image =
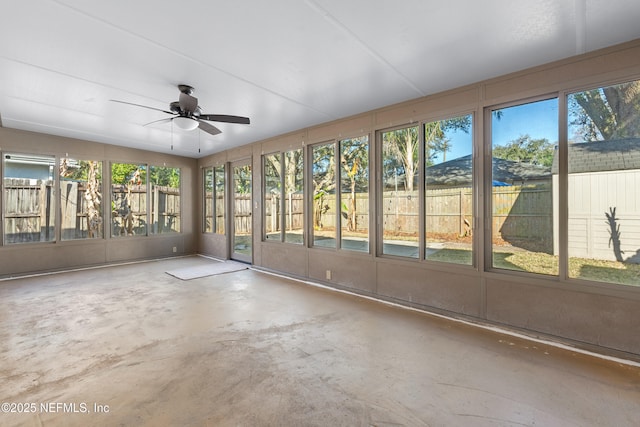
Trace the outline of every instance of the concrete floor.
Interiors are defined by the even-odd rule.
[[[0,287],[0,402],[4,402],[0,425],[139,426],[238,426],[637,426],[640,415],[640,368],[541,344],[249,270],[181,282],[164,271],[211,262],[204,257],[189,257],[3,281]]]

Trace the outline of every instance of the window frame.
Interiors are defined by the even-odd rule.
[[[560,205],[559,210],[559,220],[560,240],[559,244],[560,260],[560,278],[567,284],[579,286],[580,290],[598,289],[611,290],[617,293],[629,291],[633,292],[640,288],[640,283],[633,284],[599,280],[581,277],[571,277],[570,272],[570,261],[572,257],[570,251],[569,227],[570,217],[569,201],[570,197],[569,166],[570,157],[569,148],[569,127],[570,123],[569,116],[570,110],[569,99],[571,95],[594,90],[602,90],[609,87],[622,85],[634,82],[640,82],[640,74],[632,74],[620,78],[607,80],[597,80],[587,83],[563,89],[558,95],[560,101],[559,116],[559,130],[560,138],[558,162],[559,188]],[[613,140],[604,139],[597,142],[604,142]],[[640,139],[639,134],[636,139]]]
[[[262,193],[261,232],[261,242],[282,243],[305,247],[307,238],[306,227],[306,212],[307,208],[306,197],[306,183],[307,179],[306,172],[306,161],[307,155],[304,147],[292,148],[265,153],[261,154],[261,189]],[[302,158],[300,159],[302,184],[301,189],[302,193],[301,204],[303,211],[301,215],[302,226],[300,227],[301,233],[301,241],[297,242],[290,239],[295,233],[288,232],[287,225],[287,220],[294,212],[289,213],[286,204],[286,170],[288,154],[299,151]],[[277,222],[279,229],[277,238],[268,238],[267,227],[266,228],[267,208],[266,198],[267,192],[267,181],[266,177],[267,165],[267,158],[276,156],[279,163],[279,181],[278,179],[279,187],[278,193],[280,197],[277,206],[279,210],[279,218]],[[276,233],[272,232],[273,236],[275,237]]]
[[[138,215],[138,222],[142,216],[145,220],[144,233],[127,235],[126,233],[115,234],[114,226],[113,209],[110,209],[112,213],[110,216],[109,237],[110,239],[133,238],[150,237],[149,224],[151,216],[149,209],[150,203],[149,164],[145,162],[125,162],[114,160],[109,161],[109,183],[107,184],[109,189],[109,206],[111,206],[114,200],[113,197],[113,166],[117,164],[132,165],[138,166],[138,169],[144,166],[145,178],[144,182],[145,194],[145,205],[146,211],[144,215]],[[127,184],[118,184],[122,186]]]
[[[213,211],[214,207],[215,189],[215,174],[213,166],[207,166],[202,168],[202,192],[201,196],[202,204],[202,213],[201,230],[203,234],[213,234],[215,230],[215,212]],[[207,197],[208,174],[210,173],[211,177],[211,200],[208,204]],[[211,213],[211,221],[210,230],[207,226],[207,208],[208,206]]]
[[[106,237],[106,232],[105,230],[107,221],[105,215],[105,205],[103,196],[100,199],[100,207],[99,211],[101,223],[99,227],[99,231],[100,235],[96,237],[84,237],[64,238],[64,234],[62,212],[62,184],[63,182],[62,177],[58,177],[59,198],[60,212],[60,242],[75,241],[85,241],[105,239]],[[99,165],[100,178],[98,190],[102,196],[104,194],[105,180],[105,175],[104,160],[93,160],[79,159],[74,156],[66,155],[60,157],[58,160],[59,167],[62,168],[62,161],[65,159],[70,159],[79,162],[95,162]],[[87,224],[87,235],[88,233],[88,222]]]
[[[421,120],[419,121],[413,121],[392,127],[376,130],[376,149],[378,156],[376,163],[376,190],[377,201],[376,216],[377,220],[376,235],[376,245],[375,252],[377,257],[389,258],[417,262],[425,261],[425,251],[424,238],[419,238],[424,235],[424,218],[425,214],[424,201],[425,186],[424,171],[424,124],[426,121]],[[418,220],[418,226],[416,232],[417,253],[416,257],[385,253],[384,248],[385,241],[384,234],[384,187],[383,166],[384,158],[383,154],[384,134],[400,130],[413,128],[417,127],[418,149],[418,161],[415,169],[417,172],[417,182],[418,208],[417,214]]]
[[[229,169],[225,163],[213,166],[213,195],[212,200],[213,204],[212,208],[213,224],[213,229],[212,233],[217,235],[224,236],[226,235],[228,226],[227,222],[228,210],[228,176],[227,171]],[[220,175],[222,178],[222,187],[223,189],[221,201],[222,207],[222,217],[219,222],[217,214],[219,205],[218,202],[218,182],[217,180]],[[222,228],[221,232],[218,231]]]
[[[284,205],[283,196],[284,178],[283,173],[284,155],[284,151],[277,151],[270,153],[264,153],[261,157],[261,170],[262,186],[261,190],[263,195],[262,200],[262,242],[279,243],[284,243],[283,214]],[[280,216],[276,223],[278,227],[278,238],[268,238],[267,229],[266,227],[267,209],[266,197],[267,193],[267,181],[266,176],[267,164],[266,166],[267,158],[271,156],[277,156],[280,163],[280,167],[278,175],[278,182],[279,184],[278,193],[280,197],[276,205]],[[276,233],[272,230],[274,237]]]
[[[2,219],[0,227],[2,234],[0,240],[2,246],[10,247],[16,245],[25,245],[50,244],[60,242],[60,221],[61,216],[60,212],[59,165],[60,157],[54,154],[42,153],[38,154],[22,152],[18,150],[2,151],[2,158],[0,162],[0,170],[2,179],[1,186],[3,195],[0,197],[1,219]],[[44,233],[53,235],[49,240],[25,241],[8,242],[6,234],[6,224],[7,214],[5,210],[7,206],[5,198],[6,194],[5,179],[9,178],[4,176],[7,170],[6,161],[12,155],[16,156],[48,158],[51,159],[50,170],[51,191],[54,193],[48,199],[54,203],[50,208],[50,221],[53,222],[53,231]],[[31,180],[34,178],[22,178]]]
[[[352,253],[371,255],[372,251],[372,230],[375,230],[375,211],[372,207],[374,196],[372,194],[372,164],[373,160],[371,134],[369,133],[361,133],[353,136],[344,136],[336,140],[336,146],[338,157],[336,166],[338,170],[336,173],[336,200],[337,206],[340,206],[340,213],[337,219],[337,244],[338,250],[343,250]],[[367,158],[367,183],[368,205],[369,211],[367,225],[367,251],[344,248],[343,224],[344,218],[342,215],[342,198],[343,178],[342,180],[343,171],[341,167],[343,158],[342,143],[349,140],[355,140],[361,138],[366,138]]]
[[[334,176],[332,182],[334,186],[334,201],[335,205],[334,210],[336,210],[340,203],[338,169],[336,162],[336,155],[338,143],[336,139],[309,144],[308,149],[309,166],[308,177],[310,195],[308,199],[310,223],[309,226],[309,247],[316,249],[335,251],[339,249],[340,236],[341,232],[339,225],[340,223],[340,215],[334,212],[335,220],[335,230],[333,235],[334,245],[330,246],[316,245],[315,240],[316,235],[315,230],[315,189],[313,188],[314,176],[314,148],[324,146],[329,146],[333,149],[334,169]]]
[[[147,204],[149,207],[147,234],[150,235],[170,235],[181,234],[183,229],[182,224],[183,199],[182,182],[182,169],[179,167],[174,167],[165,165],[161,166],[153,164],[147,164],[148,169],[147,176],[148,199]],[[153,173],[154,169],[163,170],[168,170],[177,171],[179,182],[177,189],[179,199],[177,216],[179,223],[178,230],[161,231],[159,226],[160,222],[160,213],[158,213],[157,218],[154,218],[154,214],[159,205],[159,201],[154,198],[154,184],[151,177]]]
[[[465,268],[477,268],[478,260],[478,241],[480,240],[477,236],[479,216],[477,212],[479,206],[478,202],[479,192],[477,175],[481,169],[477,165],[478,154],[477,139],[477,127],[476,112],[472,110],[464,112],[447,114],[434,119],[427,119],[420,121],[422,133],[421,147],[423,164],[422,166],[423,176],[422,180],[423,186],[421,195],[424,199],[420,205],[422,209],[421,218],[424,223],[421,236],[420,244],[423,245],[423,255],[421,260],[434,265],[438,265],[457,266]],[[470,228],[471,240],[471,262],[466,264],[428,258],[426,253],[428,228],[427,227],[427,200],[426,195],[429,189],[427,185],[428,176],[427,171],[427,154],[425,132],[425,126],[430,123],[441,122],[460,118],[469,117],[471,129],[469,133],[471,140],[471,181],[470,185],[471,195],[471,223]]]
[[[483,244],[484,271],[500,274],[534,278],[549,281],[558,281],[563,278],[563,254],[562,250],[563,244],[563,238],[561,234],[553,237],[560,248],[558,255],[558,274],[553,275],[534,272],[521,271],[501,268],[493,265],[493,187],[493,128],[492,123],[494,111],[556,99],[558,111],[558,160],[562,162],[562,148],[566,143],[566,131],[564,140],[562,132],[563,123],[562,116],[567,103],[562,100],[562,94],[558,92],[550,92],[542,94],[483,107],[484,131],[484,147],[483,165],[484,173],[482,177],[484,213],[486,224],[484,229]],[[552,210],[557,209],[562,213],[564,202],[566,206],[566,191],[563,198],[562,179],[560,176],[560,188],[557,195],[552,194],[552,202],[557,206],[552,206]],[[561,221],[559,218],[558,224],[553,224],[554,228],[558,227]],[[563,214],[559,213],[562,218]]]

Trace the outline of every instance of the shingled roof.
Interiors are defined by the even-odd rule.
[[[569,173],[576,173],[597,172],[619,170],[640,169],[640,138],[630,138],[626,139],[601,141],[569,144],[568,149],[568,167]],[[555,155],[552,167],[552,173],[558,174],[558,159]]]
[[[629,138],[625,139],[569,144],[569,173],[595,172],[621,170],[640,169],[640,138]],[[558,174],[558,159],[556,154],[551,168],[532,164],[493,158],[493,183],[517,184],[548,179],[552,174]],[[466,186],[472,184],[472,156],[468,155],[456,159],[427,167],[427,186]]]
[[[551,169],[548,167],[521,162],[517,162],[498,158],[493,158],[493,174],[492,178],[494,183],[515,184],[520,184],[524,182],[536,181],[549,179],[551,175]],[[472,181],[472,156],[468,155],[456,159],[427,167],[427,186],[456,186],[471,185]]]

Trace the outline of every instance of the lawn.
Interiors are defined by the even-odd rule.
[[[574,278],[636,286],[640,286],[640,264],[592,259],[576,258],[571,258],[569,262],[569,277]],[[557,256],[544,253],[524,251],[509,251],[506,247],[504,252],[494,252],[494,266],[497,268],[542,274],[553,275],[558,275]],[[471,259],[470,251],[458,249],[442,249],[429,256],[429,260],[449,262],[461,264],[469,264]]]

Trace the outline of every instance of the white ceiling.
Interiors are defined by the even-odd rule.
[[[2,126],[198,158],[236,146],[534,66],[640,37],[640,0],[437,0],[229,0],[33,0],[6,2],[0,14],[0,117]],[[170,123],[143,125],[169,116],[162,112],[111,102],[115,99],[165,110],[179,97],[178,84],[192,85],[204,113],[250,116],[251,125],[213,123],[224,132],[214,137],[199,130],[186,133]]]

